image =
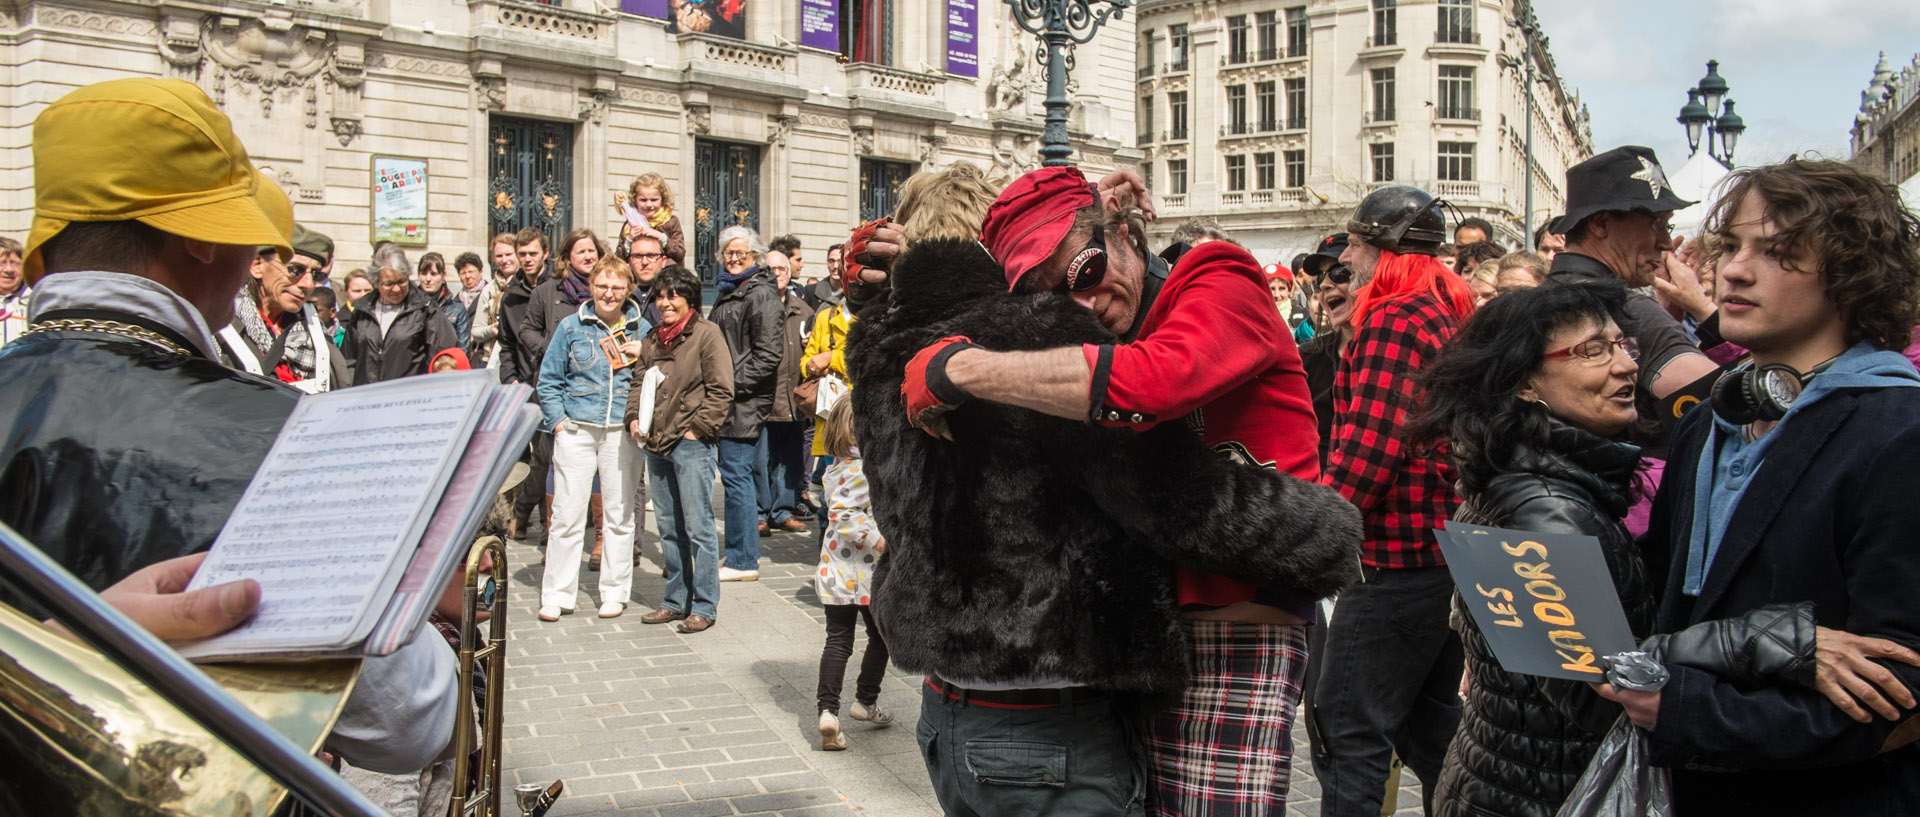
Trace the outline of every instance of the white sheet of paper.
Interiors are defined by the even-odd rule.
[[[186,657],[345,649],[364,639],[379,617],[373,606],[389,599],[476,422],[486,393],[499,386],[486,370],[409,378],[302,398],[188,588],[193,589],[251,577],[263,586],[257,615],[236,630],[180,648]]]
[[[665,375],[657,365],[649,368],[643,376],[641,396],[637,414],[637,421],[639,425],[639,435],[643,438],[650,434],[652,420],[660,386],[665,381]]]

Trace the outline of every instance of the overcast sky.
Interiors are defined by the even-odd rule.
[[[1687,159],[1684,128],[1675,121],[1690,89],[1706,74],[1706,61],[1715,58],[1748,129],[1736,148],[1736,165],[1774,162],[1796,152],[1848,158],[1851,123],[1880,51],[1885,51],[1896,74],[1920,51],[1920,2],[1908,0],[1535,0],[1535,10],[1561,73],[1590,108],[1596,149],[1603,150],[1628,143],[1651,146],[1671,173]]]

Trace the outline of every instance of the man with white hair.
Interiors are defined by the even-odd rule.
[[[753,581],[759,578],[759,490],[755,480],[764,425],[773,408],[775,387],[783,352],[781,335],[784,311],[773,274],[761,274],[766,247],[754,230],[738,225],[724,229],[716,239],[724,269],[715,276],[717,299],[709,315],[728,343],[734,369],[734,397],[726,422],[721,426],[718,458],[724,494],[725,554],[720,571],[721,581]]]

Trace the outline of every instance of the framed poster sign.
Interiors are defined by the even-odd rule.
[[[389,241],[402,246],[422,247],[427,245],[428,189],[427,160],[416,158],[376,155],[372,157],[371,178],[371,242]]]

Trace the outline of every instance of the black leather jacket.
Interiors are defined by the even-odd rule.
[[[180,357],[138,340],[115,335],[62,331],[35,334],[10,343],[0,353],[0,518],[93,588],[100,589],[144,566],[209,548],[295,405],[299,392],[268,378],[239,373],[198,355]],[[133,315],[113,315],[109,319],[142,326],[194,347],[170,329]],[[0,599],[18,605],[19,597],[8,591]]]
[[[782,334],[785,314],[771,273],[763,269],[717,298],[709,316],[726,339],[734,367],[734,396],[727,419],[720,430],[720,437],[749,438],[757,436],[774,408],[774,394],[783,356]]]
[[[1449,749],[1434,799],[1437,815],[1522,815],[1552,817],[1586,767],[1600,740],[1622,710],[1582,683],[1515,674],[1503,670],[1456,593],[1452,624],[1461,633],[1471,679],[1465,713]],[[1639,552],[1621,520],[1630,505],[1629,483],[1639,462],[1639,449],[1556,422],[1544,450],[1523,446],[1515,453],[1513,469],[1489,478],[1483,490],[1463,489],[1458,522],[1524,530],[1597,536],[1629,624],[1637,637],[1650,632],[1657,602]]]

